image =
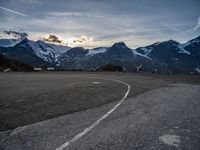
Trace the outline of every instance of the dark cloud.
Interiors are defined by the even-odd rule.
[[[46,39],[44,36],[43,40],[48,42],[57,43],[63,43],[62,40],[61,40],[55,35],[49,35]]]
[[[0,6],[7,9],[0,9],[0,26],[7,29],[16,31],[22,27],[30,34],[28,38],[37,40],[37,39],[49,34],[50,32],[63,37],[66,39],[71,39],[74,41],[70,41],[73,45],[78,44],[84,45],[89,40],[86,38],[80,38],[79,35],[86,35],[95,39],[94,44],[94,47],[102,45],[95,45],[99,41],[99,43],[112,44],[113,41],[126,40],[128,45],[131,47],[136,45],[143,46],[157,41],[157,39],[162,40],[167,40],[170,38],[183,42],[200,35],[200,27],[197,23],[200,13],[200,0],[168,0],[164,1],[158,0],[100,0],[59,0],[59,4],[56,0],[51,1],[47,0],[0,0]],[[46,41],[61,43],[60,39],[56,37],[45,38]],[[143,40],[135,40],[137,39],[145,39]],[[25,16],[32,16],[30,17],[22,17]],[[149,43],[145,42],[149,40]]]
[[[21,31],[23,32],[11,31],[12,30],[8,31],[7,30],[3,31],[3,32],[8,35],[13,36],[16,38],[24,38],[28,37],[28,33]]]

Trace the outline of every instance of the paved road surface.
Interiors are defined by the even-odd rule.
[[[145,92],[136,96],[130,96],[110,115],[93,129],[76,141],[70,144],[66,149],[73,150],[92,150],[96,149],[101,150],[147,150],[154,149],[165,150],[163,149],[172,150],[180,149],[187,150],[199,150],[200,148],[200,85],[180,84],[171,84],[166,87],[162,87]],[[60,147],[64,143],[68,141],[88,127],[101,117],[108,111],[114,107],[118,102],[118,101],[108,104],[63,116],[45,121],[22,127],[19,127],[13,130],[0,132],[0,150],[54,150]]]

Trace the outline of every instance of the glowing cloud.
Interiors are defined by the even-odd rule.
[[[93,42],[93,38],[92,37],[82,36],[78,38],[76,38],[73,42],[73,43],[78,44],[91,44]]]
[[[48,37],[44,37],[43,40],[48,42],[55,43],[63,43],[63,40],[60,40],[59,37],[58,37],[55,35],[49,35]]]

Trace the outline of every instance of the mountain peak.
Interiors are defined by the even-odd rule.
[[[118,56],[122,55],[121,56],[123,55],[132,56],[133,54],[132,50],[126,46],[127,45],[123,42],[119,42],[114,44],[113,43],[112,47],[109,48],[106,52],[107,55],[120,55]]]
[[[25,39],[21,39],[21,41],[14,46],[22,45],[27,44],[25,43],[29,42],[29,39],[27,38],[23,38]]]
[[[170,39],[170,40],[164,42],[174,44],[178,44],[178,42],[174,40]]]
[[[25,38],[21,39],[21,41],[16,45],[18,45],[29,42],[29,39],[28,38]]]
[[[125,43],[123,42],[118,42],[112,45],[114,46],[111,47],[127,47]]]
[[[189,41],[190,42],[200,42],[200,36],[197,37]]]
[[[30,40],[27,38],[25,38],[20,41],[24,42],[28,42]]]
[[[41,40],[39,40],[35,42],[39,43],[45,43],[45,42]]]

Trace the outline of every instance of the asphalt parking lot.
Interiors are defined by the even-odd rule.
[[[117,81],[121,81],[129,84],[131,88],[126,99],[117,110],[96,127],[89,133],[74,144],[70,145],[69,149],[150,149],[174,149],[182,147],[182,149],[194,149],[199,148],[198,140],[200,138],[197,134],[200,130],[198,126],[200,110],[195,106],[200,106],[198,101],[200,80],[199,76],[175,75],[162,75],[142,74],[120,73],[97,73],[49,72],[41,73],[0,73],[0,89],[1,93],[0,102],[0,136],[0,148],[5,149],[55,149],[70,139],[97,120],[108,111],[113,108],[117,102],[121,100],[127,90],[127,86]],[[157,132],[160,133],[164,131],[168,133],[156,137],[157,141],[152,141],[155,137]],[[181,137],[187,138],[191,145],[181,144],[181,141],[185,141]],[[191,125],[186,119],[189,118],[194,122]],[[171,140],[174,139],[175,143],[167,143]],[[170,118],[171,115],[176,119]],[[147,133],[152,135],[150,138]]]

